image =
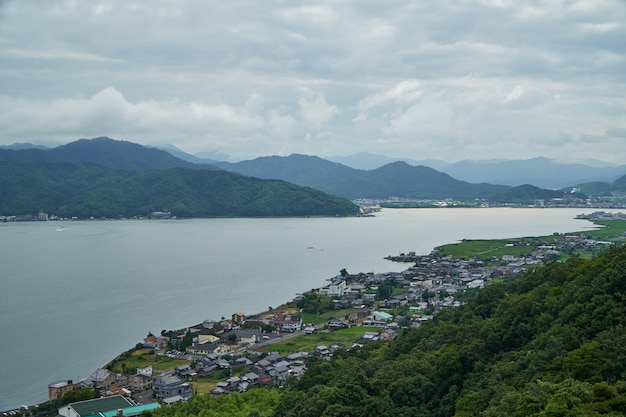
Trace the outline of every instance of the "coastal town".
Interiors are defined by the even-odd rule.
[[[461,306],[467,297],[490,283],[511,280],[519,273],[562,258],[563,254],[593,254],[605,250],[617,242],[594,239],[586,233],[556,234],[535,240],[509,239],[502,247],[467,257],[453,257],[445,247],[434,248],[430,254],[420,255],[413,252],[388,255],[387,259],[406,266],[401,272],[351,274],[343,268],[337,276],[330,277],[325,286],[297,296],[282,306],[249,316],[242,312],[233,313],[229,319],[207,320],[187,328],[165,331],[158,335],[149,334],[134,347],[81,381],[63,380],[48,384],[49,403],[54,403],[73,391],[87,389],[95,393],[98,400],[123,397],[126,405],[115,409],[124,409],[124,415],[137,415],[165,404],[188,400],[193,394],[204,393],[216,396],[245,391],[258,386],[285,386],[293,378],[299,378],[307,370],[306,363],[310,358],[329,359],[338,351],[357,349],[367,343],[392,339],[404,328],[417,327],[432,319],[442,310]],[[347,333],[339,342],[311,344],[306,348],[289,351],[278,347],[298,338],[315,341],[318,336]],[[595,212],[578,218],[595,221],[626,220],[622,213]],[[26,407],[2,413],[4,417],[21,414],[43,415],[33,407]],[[82,408],[79,403],[64,406],[68,417],[83,415],[71,407]],[[109,402],[105,401],[95,408],[102,412],[108,411]],[[626,239],[626,234],[617,235],[617,241]]]

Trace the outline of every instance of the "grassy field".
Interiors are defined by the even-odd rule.
[[[358,309],[341,309],[343,310],[325,312],[318,315],[318,314],[301,313],[302,318],[304,323],[311,323],[315,325],[325,323],[334,318],[343,319],[353,313],[358,311]]]
[[[500,258],[505,255],[521,256],[522,255],[530,255],[533,251],[533,247],[540,244],[550,244],[558,239],[556,236],[548,236],[526,237],[507,239],[495,240],[465,240],[459,243],[444,245],[440,247],[440,252],[443,256],[450,255],[456,258],[463,259],[468,259],[474,257],[485,260],[489,260],[493,256]],[[618,238],[621,234],[626,233],[626,220],[612,220],[608,221],[594,221],[595,224],[605,226],[601,228],[582,232],[571,233],[578,234],[584,233],[590,235],[593,239],[600,240],[617,242],[624,239]],[[581,256],[590,256],[591,254],[580,253]]]
[[[193,384],[194,393],[197,394],[207,394],[217,387],[217,386],[216,382],[203,380],[195,380],[191,383]]]
[[[352,326],[354,327],[336,330],[332,332],[324,332],[322,331],[312,335],[302,335],[294,337],[284,341],[275,343],[267,347],[268,350],[274,351],[286,355],[302,351],[312,352],[316,346],[323,345],[329,346],[336,343],[340,343],[348,347],[359,340],[362,335],[369,331],[373,331],[377,332],[381,329],[361,326]]]
[[[530,243],[529,239],[539,239],[537,238],[526,238],[524,239],[488,240],[465,240],[459,243],[443,245],[439,249],[440,255],[445,256],[450,255],[459,259],[468,259],[474,257],[481,259],[488,260],[494,256],[500,258],[504,255],[509,255],[518,256],[532,253],[533,247],[525,244]],[[522,243],[524,246],[509,246]]]
[[[607,240],[612,241],[617,239],[620,234],[626,233],[626,220],[612,220],[608,221],[595,221],[594,224],[605,226],[598,229],[588,231],[583,233],[588,234],[594,238],[600,240]]]
[[[117,358],[113,363],[110,369],[112,372],[123,373],[124,368],[123,364],[125,365],[126,373],[135,373],[136,369],[137,368],[151,365],[155,371],[162,371],[169,370],[181,365],[189,364],[189,361],[180,359],[173,359],[166,356],[154,355],[151,349],[139,349],[132,352],[127,356],[124,354]]]

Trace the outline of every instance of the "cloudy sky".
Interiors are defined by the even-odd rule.
[[[439,159],[453,162],[464,159],[522,159],[540,156],[572,160],[592,158],[618,164],[626,164],[626,0],[460,0],[420,1],[322,0],[311,2],[276,0],[253,1],[173,0],[0,0],[0,145],[24,142],[58,145],[82,138],[104,136],[149,145],[172,144],[187,152],[220,151],[236,159],[299,153],[324,157],[364,152],[416,159]]]

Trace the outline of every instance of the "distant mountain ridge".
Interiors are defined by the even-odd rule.
[[[182,167],[128,171],[106,167],[102,165],[82,163],[68,163],[0,161],[0,216],[35,214],[40,211],[62,217],[97,218],[110,218],[148,216],[154,212],[169,212],[176,217],[238,217],[337,216],[358,215],[359,207],[346,199],[330,195],[314,189],[301,187],[281,180],[265,180],[243,176],[217,169],[203,170]]]
[[[447,166],[441,170],[456,178],[460,178],[472,182],[486,182],[514,186],[530,184],[543,188],[558,189],[581,183],[594,181],[607,182],[613,181],[626,173],[626,165],[614,167],[593,167],[581,164],[569,164],[559,163],[545,157],[539,157],[525,160],[469,161],[461,161]]]
[[[397,161],[372,170],[357,169],[318,157],[296,154],[288,156],[270,156],[234,163],[197,158],[174,147],[163,149],[151,148],[129,142],[100,137],[92,139],[81,139],[56,148],[44,149],[0,150],[0,161],[27,162],[96,164],[111,168],[135,171],[168,169],[181,167],[199,170],[223,170],[254,178],[281,180],[300,186],[308,187],[348,199],[376,199],[380,200],[394,198],[406,199],[439,200],[443,199],[500,201],[507,202],[531,202],[544,196],[562,196],[564,191],[546,190],[528,183],[516,187],[483,182],[477,183],[460,180],[446,173],[424,166],[415,166],[403,161]],[[520,166],[530,163],[536,166],[555,167],[554,162],[543,157],[525,161],[484,161],[476,163],[483,168],[483,173],[489,171],[484,167],[489,166],[503,172],[507,165]],[[591,182],[586,188],[598,191],[614,189],[610,183]],[[567,187],[574,187],[579,182],[572,180]],[[474,163],[456,164],[457,167],[474,165]],[[174,155],[181,155],[185,160]]]
[[[566,163],[543,157],[520,160],[504,160],[500,159],[484,160],[465,160],[454,163],[434,159],[417,160],[406,158],[396,158],[364,152],[359,152],[348,156],[337,156],[325,158],[326,161],[337,163],[349,168],[362,171],[374,170],[390,163],[401,161],[413,166],[425,166],[449,175],[458,180],[474,184],[487,183],[514,187],[528,184],[547,189],[560,189],[578,184],[611,182],[626,174],[626,165],[617,166],[594,160],[586,160],[576,163]],[[239,161],[242,165],[238,167],[227,162],[228,155],[217,152],[192,154],[187,153],[171,145],[152,149],[164,151],[177,159],[191,164],[204,166],[213,165],[236,172],[245,172],[252,176],[255,169],[252,165],[257,163],[260,158],[281,158],[273,156],[262,157],[246,161]],[[64,145],[57,148],[47,148],[31,144],[25,143],[6,146],[0,146],[0,150],[50,149],[59,154],[57,161],[73,162],[73,160],[62,157]],[[305,174],[281,173],[276,168],[272,175],[290,181],[290,176],[298,176],[301,183]],[[142,169],[140,168],[127,168],[134,163],[118,163],[119,167],[126,169]],[[182,162],[170,160],[169,162],[161,162],[161,164],[177,166]],[[103,161],[94,160],[97,164]],[[151,163],[156,168],[157,163]],[[312,179],[306,182],[313,183]],[[95,138],[106,140],[107,138]],[[138,147],[142,145],[132,144]]]
[[[483,160],[464,160],[454,163],[437,160],[413,160],[405,158],[394,158],[362,152],[347,156],[328,158],[329,160],[342,163],[348,166],[359,169],[375,169],[390,163],[402,161],[414,166],[426,166],[447,174],[457,179],[472,183],[486,183],[513,186],[529,184],[542,188],[559,189],[581,183],[594,182],[610,182],[626,174],[626,165],[617,166],[604,163],[600,161],[590,160],[585,163],[566,163],[543,157],[539,157],[522,160],[505,160],[501,159]]]
[[[194,164],[175,157],[166,151],[146,147],[131,142],[115,140],[107,137],[99,137],[91,139],[81,139],[54,148],[40,149],[28,149],[14,150],[0,149],[0,161],[28,162],[77,163],[93,163],[116,169],[134,170],[151,169],[160,169],[180,167],[211,169],[213,167]]]

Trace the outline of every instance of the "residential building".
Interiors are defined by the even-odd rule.
[[[67,393],[76,389],[80,388],[80,384],[74,384],[72,380],[63,381],[59,381],[52,383],[48,385],[48,397],[51,402],[55,400],[60,399]]]
[[[163,400],[171,397],[180,396],[184,401],[193,395],[193,387],[191,383],[185,382],[180,376],[173,374],[168,374],[158,377],[154,382],[153,387],[156,398]]]

